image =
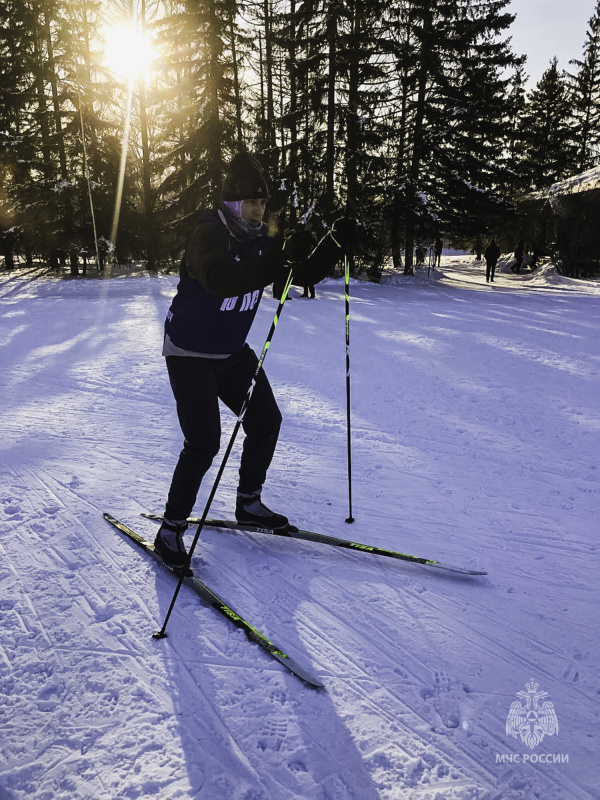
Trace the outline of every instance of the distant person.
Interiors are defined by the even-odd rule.
[[[539,259],[547,256],[547,252],[545,250],[538,242],[534,242],[530,264],[531,269],[534,270],[537,268]]]
[[[435,241],[434,248],[434,267],[439,267],[441,264],[441,257],[443,250],[443,242],[439,236]]]
[[[304,224],[299,223],[294,234],[293,241],[293,251],[292,260],[300,262],[306,261],[319,242],[316,235],[313,231],[311,221]],[[304,284],[302,298],[315,299],[315,288],[314,284]]]
[[[425,258],[425,249],[420,245],[416,246],[415,254],[416,262],[417,266],[424,264]]]
[[[497,263],[501,253],[499,248],[494,240],[492,240],[486,249],[484,253],[486,264],[486,282],[494,282],[494,277]]]
[[[515,262],[511,267],[511,271],[518,274],[519,273],[523,262],[525,252],[523,240],[521,239],[518,243],[514,253]]]

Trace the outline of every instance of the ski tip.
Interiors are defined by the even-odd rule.
[[[292,671],[297,677],[301,678],[308,687],[313,690],[325,690],[326,688],[320,679],[312,674],[294,664],[294,669]]]

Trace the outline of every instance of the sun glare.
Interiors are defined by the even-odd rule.
[[[126,26],[120,26],[107,31],[105,38],[105,62],[107,67],[116,77],[126,80],[133,80],[148,70],[153,61],[157,58],[157,54],[151,42],[138,31]]]

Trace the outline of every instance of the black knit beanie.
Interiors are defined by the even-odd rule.
[[[237,154],[230,163],[221,191],[221,201],[235,201],[264,198],[268,200],[269,190],[266,175],[258,159],[251,153],[245,151]]]

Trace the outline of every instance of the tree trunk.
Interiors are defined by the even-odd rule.
[[[10,233],[6,233],[2,235],[2,244],[0,250],[1,254],[4,258],[4,265],[6,270],[10,271],[14,269],[14,234]]]
[[[288,47],[288,56],[289,62],[288,69],[290,89],[289,123],[290,133],[290,140],[288,171],[291,189],[299,187],[299,180],[298,159],[299,155],[297,139],[298,135],[297,112],[298,114],[297,71],[296,40],[296,7],[295,0],[290,0]],[[290,226],[295,229],[298,209],[293,204],[290,210]]]
[[[263,0],[265,48],[264,52],[265,64],[266,98],[266,120],[265,141],[267,153],[268,168],[271,175],[274,175],[277,168],[278,156],[276,145],[274,118],[274,98],[273,83],[274,79],[272,19],[271,0]]]
[[[402,263],[401,238],[400,231],[400,213],[398,208],[394,205],[392,210],[391,231],[390,229],[391,237],[392,259],[394,269],[402,269]]]
[[[52,93],[54,125],[56,133],[56,138],[60,165],[61,177],[65,181],[69,179],[64,133],[62,126],[62,117],[58,89],[58,80],[56,75],[52,37],[51,33],[49,16],[47,13],[44,18],[44,28],[47,50],[48,75]]]
[[[140,120],[142,151],[142,175],[144,222],[144,236],[148,271],[156,271],[156,259],[153,220],[153,204],[151,191],[150,158],[146,102],[145,78],[142,74],[138,80],[138,91],[140,111]]]
[[[49,117],[44,81],[45,61],[41,47],[42,37],[39,30],[36,16],[32,15],[33,24],[35,28],[32,32],[36,65],[34,78],[41,140],[41,149],[43,162],[42,169],[45,180],[50,180],[53,174],[52,155],[50,140]]]
[[[156,272],[156,245],[153,221],[153,203],[151,189],[151,172],[148,130],[145,77],[142,71],[138,79],[138,89],[140,112],[140,120],[142,151],[142,176],[145,240],[147,263],[147,270]],[[142,38],[146,36],[146,2],[142,0],[140,9]]]
[[[219,94],[219,82],[220,22],[216,14],[215,0],[211,0],[209,10],[208,45],[209,54],[208,59],[208,115],[209,119],[208,126],[208,137],[207,148],[209,160],[209,181],[211,185],[213,203],[217,201],[219,195],[221,175],[223,170],[222,147],[222,129],[220,117]]]
[[[424,153],[424,128],[426,105],[426,95],[429,76],[429,58],[427,46],[432,28],[432,15],[430,10],[424,6],[423,11],[423,23],[418,81],[418,91],[413,130],[412,145],[412,154],[407,183],[406,198],[405,255],[404,274],[413,274],[416,214],[417,188],[421,163]]]
[[[409,14],[404,29],[404,37],[403,50],[401,50],[400,77],[401,94],[400,101],[400,123],[397,129],[396,179],[398,183],[402,181],[407,171],[406,160],[408,128],[408,105],[410,86],[408,65],[409,61],[408,56],[413,23],[412,8],[409,8]],[[391,240],[393,265],[395,269],[403,268],[402,257],[402,227],[401,222],[405,208],[406,196],[402,202],[397,189],[397,195],[393,201],[391,211]]]
[[[327,116],[326,150],[325,157],[326,179],[326,211],[331,214],[334,208],[335,196],[335,134],[336,112],[335,94],[337,66],[337,14],[333,0],[329,5],[329,14],[327,24],[327,37],[329,46],[328,67]]]
[[[355,217],[358,213],[358,202],[359,192],[358,169],[360,125],[358,114],[359,82],[360,78],[359,52],[357,47],[350,56],[347,133],[346,146],[346,165],[345,163],[347,187],[346,212]],[[351,40],[354,44],[359,41],[361,26],[360,7],[358,3],[354,0],[351,10]]]
[[[79,275],[79,267],[78,256],[77,251],[71,250],[69,254],[70,268],[70,274],[75,277]]]
[[[44,32],[46,41],[47,51],[48,76],[51,88],[53,107],[53,115],[59,159],[61,180],[69,182],[70,178],[67,159],[64,131],[62,125],[62,116],[58,88],[58,80],[55,67],[53,46],[49,15],[47,12],[44,17]],[[72,200],[69,193],[66,193],[63,201],[65,219],[64,226],[69,235],[74,231],[74,217]]]
[[[235,36],[234,15],[230,11],[229,18],[229,28],[230,34],[233,66],[234,84],[235,109],[236,129],[236,142],[238,149],[242,149],[243,143],[242,114],[242,102],[239,78],[239,71]]]

